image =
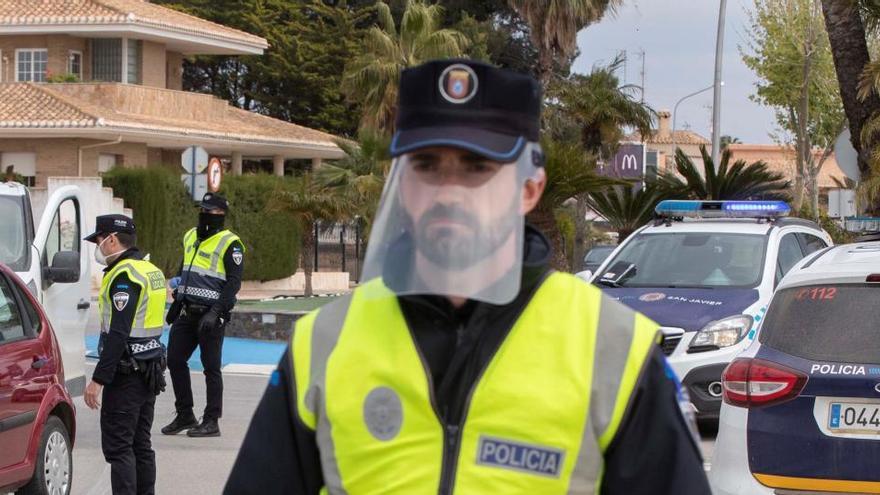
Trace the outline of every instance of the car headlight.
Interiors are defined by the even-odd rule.
[[[741,341],[750,329],[753,322],[753,317],[746,315],[735,316],[712,322],[698,332],[692,341],[689,346],[688,352],[700,352],[718,349],[734,345]]]

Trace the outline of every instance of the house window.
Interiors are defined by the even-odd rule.
[[[116,82],[121,82],[122,68],[122,62],[121,39],[91,39],[92,51],[92,78],[97,81]]]
[[[16,49],[16,82],[45,82],[47,69],[48,53],[48,49]]]
[[[118,155],[112,154],[100,154],[98,158],[98,172],[102,174],[111,170],[115,167],[122,162],[122,157]]]
[[[0,177],[4,177],[10,166],[13,172],[23,177],[25,185],[32,187],[36,184],[36,154],[31,152],[3,152],[0,156]]]
[[[126,75],[126,82],[133,84],[141,84],[141,70],[142,44],[140,40],[126,40],[127,42],[126,47],[127,51],[126,64],[127,62]]]
[[[69,52],[68,63],[68,73],[76,76],[79,80],[83,80],[82,65],[82,51],[76,51],[72,50]]]

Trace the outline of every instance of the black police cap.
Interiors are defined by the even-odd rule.
[[[130,217],[119,214],[110,214],[108,215],[101,215],[96,217],[96,231],[84,238],[85,241],[92,242],[96,242],[98,236],[114,233],[136,234],[136,230],[134,222]]]
[[[434,146],[450,146],[465,149],[501,162],[516,161],[527,142],[539,141],[541,98],[540,84],[533,77],[472,60],[452,59],[433,61],[403,71],[401,75],[396,130],[390,150],[393,157],[422,148]]]
[[[215,209],[220,209],[228,213],[229,206],[229,202],[222,196],[218,194],[209,192],[204,195],[202,201],[197,206],[200,208],[208,210]]]

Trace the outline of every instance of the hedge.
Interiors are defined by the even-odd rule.
[[[178,174],[167,168],[157,166],[140,169],[116,168],[104,175],[104,185],[113,188],[115,196],[122,198],[133,211],[138,231],[138,243],[143,251],[150,253],[152,262],[162,269],[168,277],[175,275],[181,263],[183,234],[197,224],[198,213]],[[295,273],[299,263],[300,233],[292,217],[282,213],[266,213],[266,206],[276,190],[289,185],[289,180],[269,175],[224,177],[221,192],[230,202],[230,211],[226,226],[241,237],[247,249],[244,276],[246,280],[272,280],[288,277]]]
[[[178,174],[164,167],[155,167],[132,169],[117,167],[102,176],[104,185],[112,188],[114,196],[124,199],[125,207],[132,208],[138,235],[138,243],[142,251],[150,254],[150,260],[168,276],[175,275],[181,263],[182,249],[182,236],[197,223],[197,212]]]
[[[265,281],[289,277],[295,273],[299,265],[301,238],[299,228],[291,215],[278,212],[271,213],[266,211],[268,203],[279,188],[284,188],[290,185],[292,178],[281,178],[269,175],[224,176],[220,193],[230,201],[230,211],[227,225],[243,239],[247,250],[245,268],[245,279]]]

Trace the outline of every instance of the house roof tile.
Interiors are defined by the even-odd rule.
[[[136,131],[147,133],[155,132],[206,137],[230,141],[244,141],[286,146],[308,145],[337,151],[336,137],[327,133],[233,107],[219,99],[206,95],[155,88],[117,84],[58,84],[0,83],[0,132],[5,129],[64,128],[83,128]],[[140,111],[124,104],[108,105],[109,100],[120,102],[128,100],[150,100],[155,103],[146,106],[149,110]],[[209,107],[210,119],[200,113],[201,107]],[[167,106],[173,98],[176,105],[191,108],[171,108]]]
[[[0,26],[33,25],[78,25],[101,24],[139,25],[198,35],[210,38],[233,41],[264,49],[269,46],[264,38],[218,24],[143,0],[0,0]]]
[[[708,145],[712,143],[706,138],[694,132],[686,130],[676,130],[676,131],[663,134],[655,131],[647,140],[647,144],[692,144],[696,145],[703,144]],[[628,140],[641,142],[642,140],[640,133],[636,132],[626,137]]]

